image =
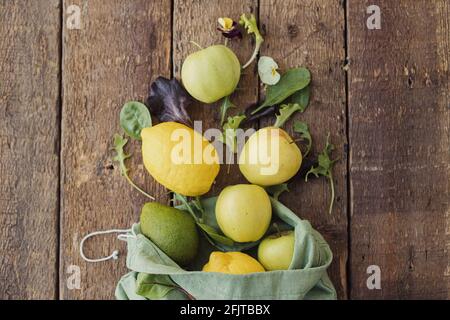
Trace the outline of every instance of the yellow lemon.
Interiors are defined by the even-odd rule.
[[[296,144],[288,134],[283,130],[272,126],[261,129],[251,136],[245,145],[241,153],[239,161],[239,167],[241,172],[249,182],[262,186],[269,186],[281,184],[289,180],[297,173],[301,166],[302,160],[302,155],[300,150]]]
[[[252,242],[261,239],[269,227],[272,215],[271,201],[266,191],[262,187],[255,185],[241,184],[238,185],[226,187],[220,194],[217,200],[215,210],[216,218],[220,228],[225,235],[237,242]]]
[[[265,271],[263,267],[257,260],[246,254],[239,252],[229,252],[225,253],[221,252],[212,252],[210,256],[209,262],[203,267],[203,271],[208,272],[213,272],[231,274],[246,274],[250,273],[263,272]]]
[[[144,166],[151,175],[161,184],[167,188],[177,193],[187,196],[198,196],[207,193],[210,189],[220,169],[217,152],[213,145],[200,134],[191,128],[179,123],[171,122],[165,122],[152,127],[143,129],[141,133],[142,141],[142,150]]]

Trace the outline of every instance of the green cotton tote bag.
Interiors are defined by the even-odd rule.
[[[122,277],[116,288],[116,297],[120,300],[196,299],[201,300],[267,300],[288,299],[292,300],[311,299],[329,300],[336,299],[336,292],[327,274],[327,269],[332,261],[332,253],[329,246],[320,234],[314,230],[309,222],[298,217],[289,209],[280,202],[272,198],[273,218],[284,230],[288,229],[295,230],[295,247],[293,259],[289,270],[257,273],[242,275],[235,275],[216,273],[209,273],[200,271],[207,262],[212,251],[243,251],[255,257],[258,242],[234,248],[219,245],[213,246],[202,233],[196,263],[190,266],[185,270],[179,266],[147,238],[140,233],[139,223],[133,226],[133,231],[127,239],[127,267],[132,271]],[[217,197],[201,200],[209,225],[218,228],[214,210]]]

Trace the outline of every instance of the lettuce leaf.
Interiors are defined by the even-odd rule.
[[[192,122],[186,110],[188,106],[192,103],[192,99],[190,96],[177,79],[170,80],[163,77],[158,77],[151,86],[149,96],[147,100],[147,104],[150,110],[151,114],[157,116],[161,122],[176,122],[184,124],[188,126],[192,126]]]

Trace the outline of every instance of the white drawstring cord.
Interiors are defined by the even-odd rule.
[[[113,230],[101,231],[93,232],[87,235],[81,240],[79,250],[80,250],[80,254],[83,260],[93,263],[107,261],[111,259],[117,260],[119,255],[119,250],[114,250],[110,256],[102,258],[95,259],[91,259],[86,257],[83,250],[84,242],[88,239],[95,236],[100,235],[115,233],[120,233],[117,238],[122,241],[126,241],[129,238],[135,238],[136,236],[133,229],[111,229]]]

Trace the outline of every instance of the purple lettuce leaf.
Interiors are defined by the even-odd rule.
[[[192,126],[192,122],[186,110],[188,106],[192,103],[192,99],[190,96],[177,79],[170,80],[163,77],[159,77],[151,84],[149,96],[147,100],[147,106],[149,107],[151,114],[157,117],[162,122],[176,122],[184,124],[188,126]]]

